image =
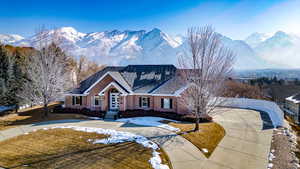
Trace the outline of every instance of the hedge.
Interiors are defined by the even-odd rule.
[[[179,114],[172,112],[162,112],[151,110],[127,110],[125,111],[121,111],[118,113],[118,117],[121,118],[141,117],[148,116],[160,117],[174,120],[181,121],[191,122],[195,122],[196,118],[195,115],[191,114]],[[209,116],[205,116],[207,117],[200,118],[200,122],[211,122],[212,120],[213,119]]]
[[[69,114],[82,114],[88,116],[104,118],[106,113],[105,111],[93,110],[91,110],[87,108],[78,109],[70,108],[56,107],[52,110],[56,113]]]

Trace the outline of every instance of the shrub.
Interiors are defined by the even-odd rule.
[[[119,118],[125,118],[138,117],[149,116],[160,117],[175,120],[180,121],[191,122],[195,122],[196,120],[196,119],[195,115],[191,114],[179,114],[172,112],[162,112],[151,110],[129,110],[125,111],[120,111],[118,114]],[[212,117],[211,117],[207,115],[200,118],[200,122],[210,122],[212,121]]]
[[[104,118],[106,112],[102,111],[95,110],[91,110],[87,108],[78,109],[70,108],[55,107],[54,110],[55,113],[68,114],[84,114],[82,115],[97,117]]]

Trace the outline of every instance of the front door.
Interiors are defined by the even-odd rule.
[[[110,109],[113,110],[118,110],[119,108],[119,97],[120,93],[112,93],[111,91],[110,96]]]

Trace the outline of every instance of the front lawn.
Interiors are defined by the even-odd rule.
[[[101,134],[87,132],[77,131],[70,129],[50,129],[48,130],[41,130],[0,142],[0,166],[6,168],[39,168],[43,169],[52,168],[58,168],[71,169],[75,168],[86,169],[98,169],[102,168],[107,169],[148,169],[152,168],[151,164],[148,162],[153,155],[153,150],[135,142],[129,142],[109,144],[93,144],[90,140],[107,138],[108,136]],[[171,166],[167,155],[161,150],[157,150],[160,154],[163,163]]]
[[[181,131],[176,134],[178,134],[182,136],[196,146],[207,158],[212,154],[214,150],[225,135],[225,131],[223,127],[217,123],[213,122],[201,123],[199,124],[200,128],[200,130],[196,132],[194,130],[195,124],[191,123],[178,122],[178,123],[164,120],[166,121],[162,121],[163,123],[167,123],[167,124],[180,129]]]
[[[20,125],[30,124],[38,122],[54,120],[71,119],[86,119],[86,116],[78,114],[61,114],[49,113],[49,115],[46,119],[42,118],[43,108],[42,106],[35,106],[33,107],[20,110],[17,114],[15,113],[10,114],[0,117],[0,130],[2,130],[6,129]],[[59,105],[61,103],[53,103],[49,105],[49,110],[51,111],[54,107]]]

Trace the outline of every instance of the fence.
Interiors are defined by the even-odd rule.
[[[269,114],[270,119],[271,119],[273,124],[275,127],[284,125],[283,124],[284,114],[283,112],[276,103],[270,101],[253,99],[241,98],[221,98],[225,101],[222,104],[222,106],[230,107],[243,108],[254,109],[259,111],[263,111]]]

